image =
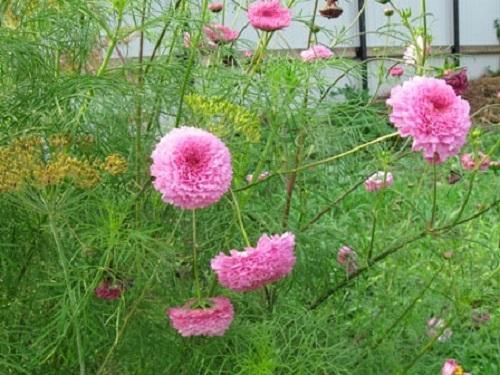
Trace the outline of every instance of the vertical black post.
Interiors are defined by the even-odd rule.
[[[460,7],[459,0],[453,0],[453,41],[452,52],[454,55],[454,60],[456,65],[460,65],[460,58],[458,54],[460,53]]]
[[[360,13],[359,19],[359,23],[360,45],[357,51],[357,57],[363,62],[367,61],[367,51],[366,28],[366,13],[364,7],[365,0],[358,0],[358,10]],[[368,90],[368,68],[366,63],[363,63],[361,68],[362,80],[362,85],[363,89]]]

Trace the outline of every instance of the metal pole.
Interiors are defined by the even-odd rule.
[[[364,7],[365,0],[358,0],[358,12],[360,12],[359,21],[359,26],[360,40],[359,38],[360,45],[357,51],[357,57],[363,62],[367,60],[367,51],[366,28],[366,13]],[[362,85],[363,89],[368,90],[368,69],[367,64],[363,64],[361,69],[362,79]]]
[[[457,55],[460,54],[460,7],[459,0],[453,0],[453,43],[452,52],[454,55],[454,60],[457,65],[460,65],[460,57]]]

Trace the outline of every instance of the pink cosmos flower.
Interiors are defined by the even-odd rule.
[[[123,289],[121,285],[111,285],[110,281],[104,280],[99,285],[94,291],[96,296],[97,297],[101,299],[108,300],[115,300],[120,298],[122,294],[123,290]]]
[[[473,154],[469,154],[467,153],[462,155],[460,160],[462,165],[463,169],[468,170],[473,170],[477,167],[483,171],[488,170],[488,169],[492,160],[486,155],[481,152],[479,152],[476,161]]]
[[[325,59],[329,59],[333,56],[333,52],[328,48],[322,45],[314,45],[308,49],[301,52],[300,55],[303,61],[309,62],[317,60]]]
[[[208,9],[213,12],[216,13],[221,12],[224,6],[222,2],[213,2],[208,5]]]
[[[358,268],[357,263],[357,259],[356,261],[357,256],[356,252],[354,250],[347,246],[343,246],[338,250],[337,257],[337,262],[345,268],[347,273],[351,274],[357,271]]]
[[[442,368],[441,373],[443,375],[472,375],[469,373],[464,373],[462,368],[455,359],[447,359]]]
[[[167,309],[166,313],[169,317],[173,328],[177,330],[183,337],[194,336],[222,336],[229,327],[233,320],[234,316],[234,310],[230,300],[225,297],[214,297],[209,299],[212,306],[205,308],[191,308],[195,300],[188,301],[184,306]]]
[[[294,249],[295,239],[292,233],[287,232],[281,235],[274,235],[270,237],[267,235],[262,235],[257,244],[256,248],[249,247],[242,251],[231,250],[229,255],[221,253],[212,259],[211,264],[212,270],[217,274],[219,282],[223,286],[236,291],[242,292],[254,290],[266,285],[274,282],[286,276],[291,272],[296,260],[294,253]]]
[[[457,71],[448,70],[444,72],[443,78],[448,85],[452,87],[456,95],[462,95],[466,92],[469,87],[469,83],[467,74],[467,70],[464,68]]]
[[[251,50],[246,50],[244,53],[244,57],[249,58],[251,58],[253,55],[253,51]]]
[[[445,321],[442,319],[435,317],[434,317],[427,321],[427,335],[430,337],[435,337],[441,330],[445,325]],[[438,338],[438,341],[443,342],[448,341],[451,337],[453,333],[451,329],[450,328],[446,328]]]
[[[496,97],[500,99],[500,92],[499,90],[496,94]]]
[[[160,192],[164,201],[184,209],[194,209],[206,207],[219,201],[223,194],[229,189],[232,178],[231,156],[228,149],[222,141],[214,135],[204,130],[192,127],[180,127],[172,130],[160,140],[152,154],[151,174],[154,178],[153,184],[156,190]]]
[[[248,8],[247,16],[248,16],[250,23],[254,28],[265,31],[274,31],[282,29],[289,26],[291,22],[291,12],[288,8],[281,6],[280,0],[260,0],[251,4]]]
[[[369,192],[377,191],[388,187],[393,185],[393,175],[389,172],[386,173],[382,171],[378,171],[367,179],[364,183],[365,189]]]
[[[471,123],[469,114],[470,107],[468,102],[455,95],[452,88],[440,79],[417,76],[392,89],[390,98],[386,101],[388,105],[392,106],[391,121],[398,129],[401,137],[413,136],[413,151],[423,151],[424,158],[431,163],[442,163],[448,158],[457,154],[465,143]]]
[[[389,75],[393,77],[401,77],[404,73],[404,68],[400,66],[394,66],[389,69]]]
[[[234,30],[226,26],[219,24],[212,24],[204,27],[204,32],[206,36],[211,42],[216,43],[230,43],[234,41],[238,38],[238,33]]]

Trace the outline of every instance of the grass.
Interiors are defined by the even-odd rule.
[[[327,163],[320,162],[393,132],[386,108],[355,88],[334,87],[324,95],[332,81],[323,71],[347,72],[350,79],[359,74],[351,61],[340,58],[309,65],[288,57],[270,56],[249,75],[244,73],[250,64],[226,45],[204,55],[182,48],[181,31],[200,28],[195,7],[186,2],[159,15],[151,8],[145,22],[140,23],[143,1],[125,1],[125,13],[135,16],[133,27],[161,45],[162,53],[154,60],[114,62],[104,68],[91,58],[100,31],[117,36],[116,30],[103,30],[103,26],[115,23],[120,3],[69,1],[55,8],[51,2],[40,1],[39,8],[12,2],[20,23],[13,29],[0,26],[0,46],[10,53],[0,56],[0,170],[3,184],[10,166],[4,152],[13,141],[29,135],[42,138],[38,163],[47,166],[58,152],[90,163],[100,176],[96,185],[81,187],[71,177],[52,184],[28,183],[0,194],[0,372],[16,374],[352,374],[437,374],[446,358],[456,358],[469,373],[490,375],[500,372],[499,277],[498,170],[478,171],[462,220],[490,206],[484,214],[440,233],[429,231],[433,204],[433,170],[418,153],[412,153],[408,141],[394,136]],[[218,204],[196,212],[199,273],[203,293],[229,296],[236,309],[235,319],[225,337],[183,338],[171,328],[164,309],[177,306],[193,296],[191,215],[164,203],[149,182],[150,154],[156,142],[178,118],[184,123],[217,128],[233,156],[233,189],[241,209],[241,220],[252,244],[264,233],[283,233],[283,222],[296,236],[297,262],[291,275],[270,288],[277,302],[269,309],[263,290],[239,295],[216,285],[208,263],[216,253],[245,247],[232,195],[226,194]],[[435,229],[454,223],[467,196],[473,173],[462,170],[457,156],[437,168]],[[357,251],[359,266],[370,268],[350,281],[336,259],[338,249],[346,244]],[[367,193],[361,184],[367,175],[382,169],[394,173],[394,185],[380,193]],[[105,277],[124,282],[125,292],[118,301],[104,301],[96,298],[93,291]],[[495,149],[499,140],[496,132],[474,124],[480,135],[474,133],[464,151]],[[445,320],[454,333],[449,341],[439,342],[426,334],[426,321],[435,315]],[[114,175],[104,171],[101,165],[107,156],[119,154],[127,161],[128,171]],[[380,262],[368,262],[371,247],[373,258],[425,231],[425,236],[409,243]],[[270,170],[272,177],[248,188],[245,176]],[[185,103],[179,111],[180,92],[201,97],[198,107]],[[299,160],[294,191],[287,203],[287,179]],[[472,321],[473,311],[488,312],[492,318],[480,326]],[[49,142],[53,135],[71,136],[69,143],[58,147]],[[463,178],[455,184],[447,183],[450,170],[459,171]],[[20,148],[13,154],[28,157],[35,149]],[[62,66],[60,56],[66,52],[73,68]],[[230,55],[241,66],[226,66],[223,61]],[[169,25],[163,41],[155,27]],[[312,309],[311,305],[324,294],[327,298]],[[288,220],[284,219],[287,204],[291,207]],[[345,282],[335,293],[324,293]],[[314,168],[300,169],[313,162]]]

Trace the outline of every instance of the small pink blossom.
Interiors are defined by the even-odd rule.
[[[499,90],[496,94],[496,98],[500,99],[500,92]]]
[[[427,321],[427,335],[430,337],[436,337],[445,325],[445,321],[442,319],[435,317],[434,317]],[[438,338],[438,341],[443,342],[448,341],[451,337],[453,333],[451,329],[450,328],[446,328]]]
[[[295,243],[295,239],[292,233],[287,232],[282,235],[262,235],[255,248],[248,247],[243,251],[230,250],[230,256],[221,253],[212,259],[211,264],[211,268],[217,275],[220,284],[230,289],[240,292],[244,292],[254,290],[266,285],[277,281],[288,275],[292,270],[295,263],[294,247]]]
[[[416,40],[417,42],[417,47],[413,44],[408,46],[405,51],[403,57],[404,62],[408,65],[416,65],[418,56],[417,50],[423,51],[424,47],[424,38],[421,36],[417,36]],[[431,52],[431,48],[430,43],[427,43],[426,53],[427,57]],[[418,50],[417,48],[418,45]]]
[[[337,257],[337,262],[344,267],[349,275],[354,273],[358,270],[357,259],[357,255],[354,250],[347,246],[343,246],[338,250]]]
[[[314,45],[308,49],[301,52],[300,55],[303,61],[309,62],[324,59],[328,59],[332,57],[333,56],[333,52],[328,48],[322,45]]]
[[[464,373],[462,368],[455,359],[448,359],[444,364],[441,371],[441,375],[472,375],[469,373]]]
[[[462,95],[466,92],[469,87],[469,83],[467,74],[467,70],[464,68],[457,71],[448,70],[444,72],[443,78],[448,85],[452,87],[456,95]]]
[[[123,291],[123,287],[120,285],[112,285],[110,281],[106,280],[105,280],[100,283],[98,287],[95,288],[95,294],[98,298],[106,300],[115,300],[120,298],[121,296]]]
[[[206,36],[211,42],[216,43],[230,43],[235,41],[238,37],[238,32],[226,26],[219,24],[212,24],[204,27],[204,32]]]
[[[291,22],[291,11],[287,8],[282,6],[279,0],[260,0],[251,4],[248,8],[247,16],[248,16],[250,23],[254,28],[265,31],[274,31],[282,29],[289,26]]]
[[[213,2],[208,5],[208,9],[213,12],[216,13],[221,12],[224,6],[222,2]]]
[[[244,53],[244,57],[249,58],[251,58],[253,55],[253,51],[251,50],[246,50]]]
[[[367,179],[364,183],[365,189],[369,192],[377,191],[388,187],[393,185],[393,175],[389,172],[378,171]]]
[[[394,66],[389,69],[389,75],[393,77],[401,77],[404,73],[404,68],[400,66]]]
[[[268,171],[265,171],[261,173],[258,178],[258,181],[262,181],[266,179],[270,174]],[[250,174],[246,176],[246,180],[248,183],[252,183],[253,181],[253,174]]]
[[[473,154],[469,154],[467,153],[462,155],[460,159],[463,169],[468,170],[474,170],[477,166],[479,170],[483,171],[488,170],[491,163],[491,159],[486,155],[481,152],[480,151],[475,159]]]
[[[423,151],[424,158],[430,163],[440,163],[457,154],[466,141],[471,122],[469,113],[470,109],[469,103],[454,93],[453,89],[442,80],[434,78],[416,76],[399,86],[393,88],[390,97],[386,103],[393,108],[389,119],[398,129],[401,137],[413,137],[413,151]]]
[[[172,130],[162,138],[153,151],[152,156],[151,174],[154,178],[153,186],[161,193],[163,201],[184,209],[194,209],[206,207],[218,202],[231,185],[232,177],[231,155],[225,144],[214,135],[204,130],[192,127],[180,127]]]
[[[234,310],[230,300],[225,297],[214,297],[209,299],[211,306],[206,308],[191,308],[195,300],[188,301],[184,306],[167,309],[166,313],[169,317],[172,325],[183,337],[194,336],[222,336],[232,323],[234,316]]]

